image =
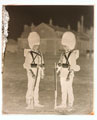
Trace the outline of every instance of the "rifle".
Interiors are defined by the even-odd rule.
[[[72,71],[69,70],[69,72],[67,76],[67,79],[65,80],[69,81],[70,80],[70,76],[72,72]]]
[[[55,102],[54,107],[56,110],[57,106],[57,79],[56,66],[56,62],[55,64],[54,73],[55,85]]]
[[[35,78],[34,89],[35,91],[35,87],[37,82],[38,73],[39,69],[39,66],[37,66],[37,69]]]
[[[32,77],[35,77],[35,81],[33,90],[35,90],[36,82],[37,84],[37,80],[39,68],[37,65],[36,77],[35,75],[31,69],[30,70],[30,71],[32,75]]]

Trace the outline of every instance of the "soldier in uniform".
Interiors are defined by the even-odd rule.
[[[57,65],[57,73],[59,74],[60,78],[61,89],[62,97],[62,101],[60,105],[57,107],[60,108],[67,109],[68,111],[72,110],[72,108],[74,100],[73,90],[72,85],[74,76],[74,72],[77,71],[81,70],[80,69],[80,66],[76,64],[76,60],[77,60],[79,56],[79,52],[78,50],[74,50],[76,43],[76,39],[75,35],[71,32],[67,31],[69,32],[65,32],[62,37],[61,43],[63,47],[64,51],[61,55],[60,59]]]
[[[38,107],[43,107],[43,105],[39,104],[39,85],[41,77],[43,80],[44,74],[44,62],[42,53],[39,51],[40,39],[40,37],[37,32],[31,32],[28,37],[28,42],[30,49],[26,49],[24,50],[25,62],[23,65],[23,66],[27,71],[28,83],[28,87],[27,91],[26,96],[27,109],[32,109],[35,107],[33,106]]]

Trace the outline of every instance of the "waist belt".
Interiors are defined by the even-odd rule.
[[[32,68],[37,67],[38,64],[31,64],[31,66]],[[44,67],[44,64],[41,64],[38,66],[43,67]]]
[[[37,64],[31,64],[32,69],[33,67],[37,67]]]
[[[64,68],[68,68],[69,66],[69,64],[62,64],[63,69]]]

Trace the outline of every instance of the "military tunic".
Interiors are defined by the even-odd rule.
[[[62,98],[62,102],[61,104],[65,107],[67,107],[67,96],[68,98],[68,106],[72,107],[73,106],[74,98],[72,85],[74,76],[74,71],[79,71],[80,69],[80,68],[76,63],[76,61],[79,56],[79,51],[77,50],[72,50],[72,51],[65,53],[65,52],[61,54],[61,56],[57,66],[57,73],[59,73],[60,79],[61,88]]]
[[[42,53],[33,51],[30,49],[27,50],[27,48],[24,52],[25,60],[24,67],[27,71],[28,83],[28,87],[26,95],[26,101],[28,105],[30,100],[33,102],[35,103],[33,104],[39,104],[39,88],[40,78],[43,78],[44,74],[44,62]]]

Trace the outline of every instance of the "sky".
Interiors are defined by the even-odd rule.
[[[67,6],[6,6],[6,8],[9,13],[10,18],[9,25],[9,34],[8,38],[11,38],[17,40],[18,36],[19,38],[23,30],[23,28],[25,24],[30,26],[33,22],[35,26],[43,22],[48,24],[50,19],[52,19],[53,23],[53,25],[57,25],[61,27],[67,28],[68,25],[70,25],[72,30],[77,30],[77,22],[80,21],[81,16],[83,15],[84,17],[84,27],[87,28],[91,28],[89,27],[93,26],[94,16],[94,7],[92,6],[69,6],[65,5]]]

